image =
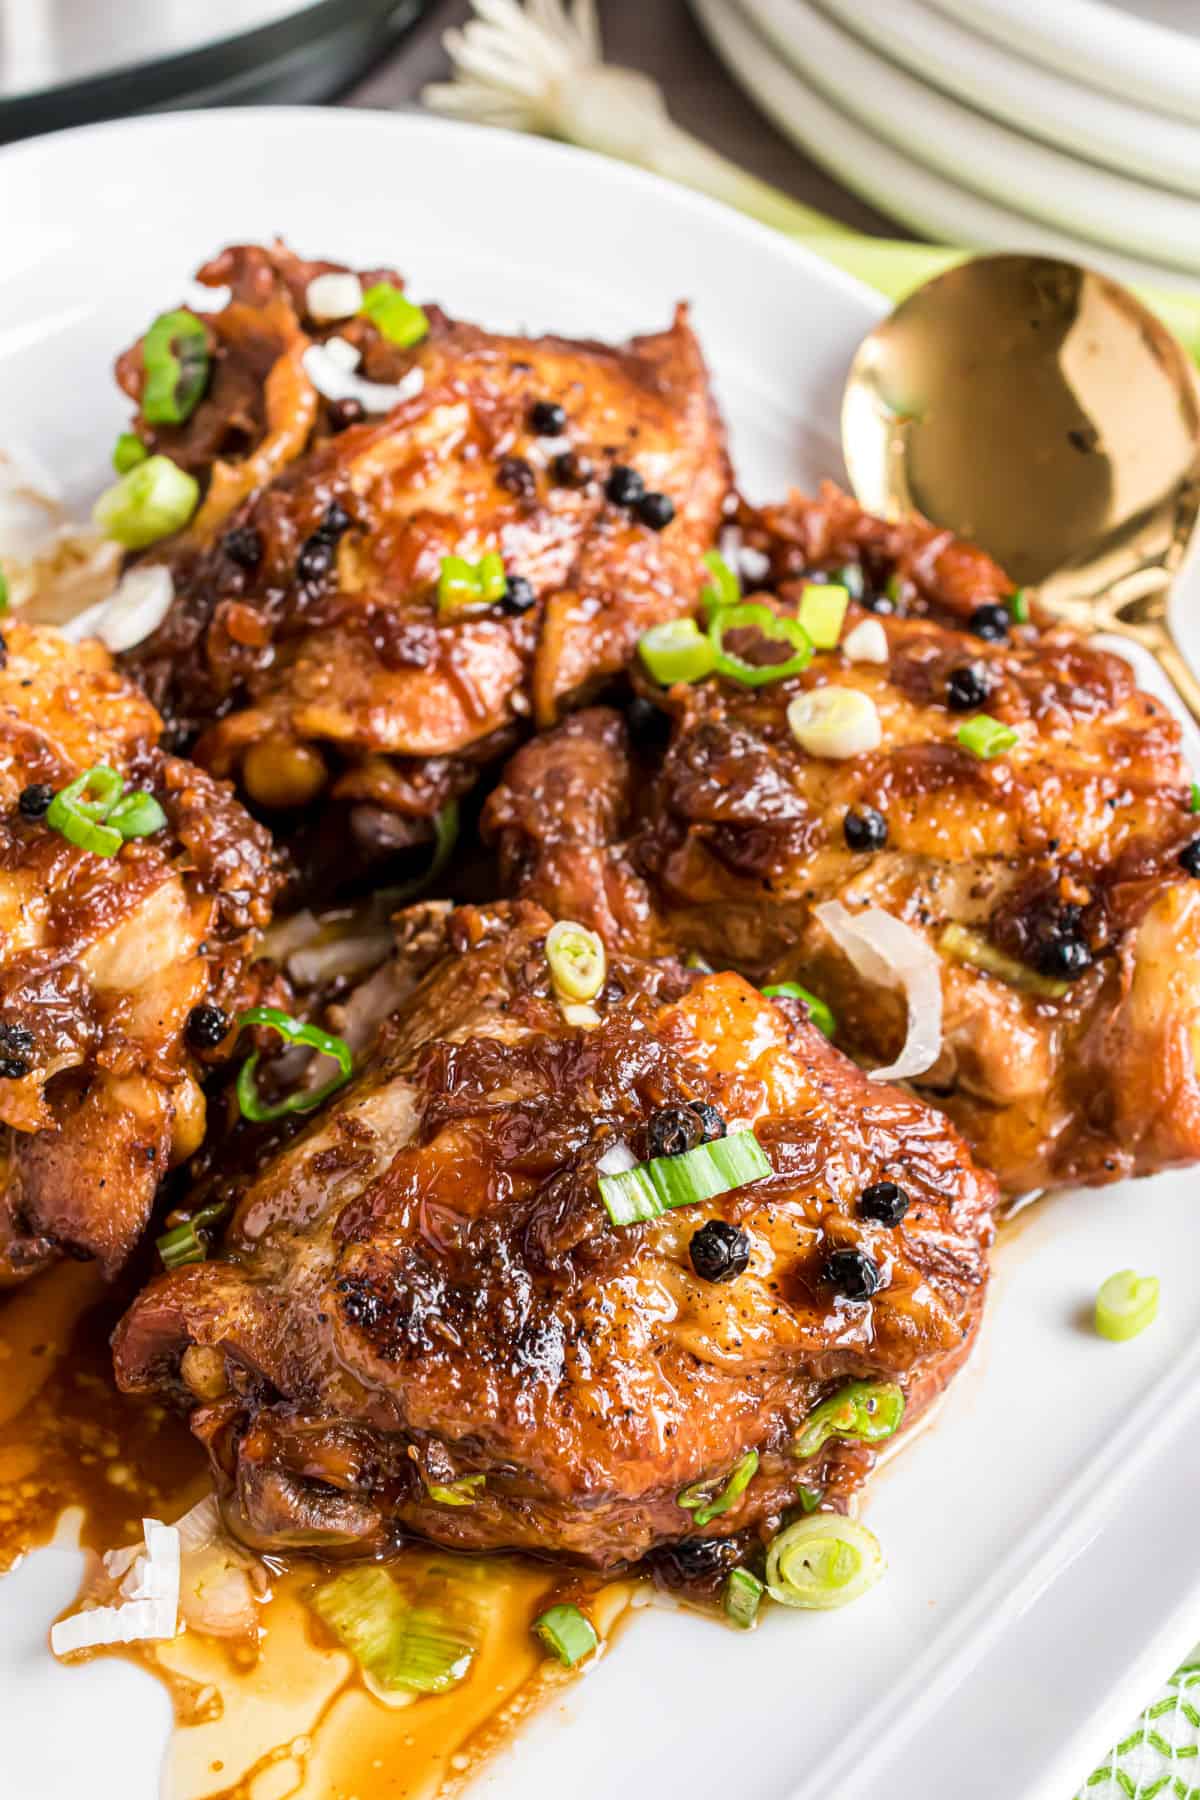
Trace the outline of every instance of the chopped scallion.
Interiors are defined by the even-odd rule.
[[[754,1625],[765,1589],[763,1584],[749,1569],[739,1566],[729,1572],[722,1591],[722,1609],[732,1624],[743,1630],[749,1629]]]
[[[534,1621],[533,1630],[548,1650],[566,1667],[572,1667],[596,1650],[599,1640],[595,1629],[591,1622],[578,1607],[568,1604],[560,1604],[551,1607]]]
[[[390,908],[427,891],[445,868],[456,845],[459,831],[459,810],[457,802],[452,800],[439,810],[434,819],[434,851],[428,866],[422,873],[409,881],[378,892],[377,899],[382,901],[386,898]]]
[[[816,650],[829,650],[837,648],[850,599],[847,589],[838,585],[813,583],[806,587],[802,595],[797,615],[800,624],[807,632]]]
[[[1194,782],[1191,785],[1188,811],[1193,814],[1200,813],[1200,783]]]
[[[466,1677],[480,1643],[480,1619],[465,1584],[447,1575],[433,1575],[405,1584],[380,1567],[361,1567],[348,1570],[315,1588],[309,1596],[310,1607],[384,1694],[404,1690],[427,1694],[443,1693]]]
[[[606,978],[607,962],[605,947],[598,935],[584,926],[568,921],[559,921],[548,931],[545,942],[545,952],[555,990],[560,996],[572,1002],[582,1002],[592,1000],[602,989]]]
[[[229,1210],[228,1202],[218,1202],[200,1209],[190,1218],[160,1235],[156,1240],[156,1247],[165,1268],[169,1270],[189,1264],[206,1261],[208,1251],[208,1228],[223,1218]]]
[[[639,655],[648,672],[656,682],[666,688],[680,682],[696,682],[711,673],[715,665],[715,654],[708,637],[701,632],[695,620],[689,617],[666,622],[651,628],[642,634],[638,642]]]
[[[684,1489],[677,1497],[677,1503],[683,1509],[693,1512],[695,1526],[702,1527],[732,1509],[751,1481],[759,1466],[759,1453],[752,1449],[740,1459],[728,1477],[715,1493],[713,1481],[700,1481]]]
[[[152,835],[166,826],[167,818],[162,807],[152,794],[142,791],[132,791],[120,799],[109,814],[106,823],[119,831],[123,841]]]
[[[1027,590],[1023,587],[1018,587],[1008,596],[1007,607],[1014,622],[1021,624],[1029,623],[1030,617],[1030,610]]]
[[[113,468],[118,475],[123,475],[149,458],[149,452],[142,440],[134,433],[124,432],[119,435],[115,443],[111,459]]]
[[[202,396],[207,385],[210,362],[206,328],[195,315],[181,308],[159,315],[143,338],[143,358],[146,378],[141,403],[142,416],[151,423],[180,424],[188,419]]]
[[[146,836],[165,827],[168,819],[154,796],[142,790],[125,791],[123,777],[108,765],[97,765],[68,784],[55,795],[45,814],[47,825],[76,846],[108,858],[117,854],[124,842],[135,837]]]
[[[8,581],[3,569],[0,569],[0,615],[8,613],[11,609]]]
[[[764,685],[798,674],[810,663],[813,653],[812,639],[799,620],[774,613],[771,608],[761,603],[743,603],[717,611],[710,621],[708,633],[717,672],[746,686]],[[752,629],[766,642],[786,644],[793,653],[784,660],[765,663],[752,663],[725,646],[724,637],[728,631]]]
[[[702,588],[700,598],[707,617],[711,618],[720,609],[737,605],[741,597],[741,589],[738,577],[718,551],[712,550],[706,552],[703,559],[713,578],[713,583]]]
[[[831,1438],[854,1439],[869,1443],[881,1442],[891,1437],[901,1422],[905,1408],[904,1392],[893,1382],[861,1381],[848,1384],[813,1410],[793,1440],[792,1455],[804,1460],[814,1458]]]
[[[1099,1335],[1111,1341],[1125,1341],[1138,1335],[1154,1321],[1158,1313],[1160,1282],[1155,1276],[1141,1277],[1132,1270],[1125,1270],[1111,1276],[1101,1285],[1095,1303],[1095,1327]]]
[[[105,535],[130,550],[142,549],[182,528],[194,514],[199,497],[199,486],[195,478],[163,455],[154,455],[137,464],[99,497],[93,508],[93,520]]]
[[[987,714],[979,714],[960,725],[956,734],[959,745],[980,760],[990,760],[1019,743],[1018,733]]]
[[[841,1607],[864,1594],[883,1575],[886,1566],[880,1545],[872,1533],[855,1520],[832,1513],[820,1513],[789,1525],[772,1540],[767,1552],[766,1587],[772,1598],[788,1607],[823,1610]]]
[[[994,976],[1016,989],[1050,999],[1063,998],[1070,990],[1070,983],[1045,976],[1003,953],[980,934],[952,922],[945,927],[938,941],[940,950],[945,954]]]
[[[478,1473],[461,1477],[448,1484],[425,1483],[429,1498],[439,1504],[454,1506],[468,1506],[476,1504],[477,1490],[482,1489],[486,1482],[486,1473]]]
[[[450,555],[443,558],[438,583],[438,606],[440,615],[445,616],[467,609],[492,605],[503,598],[507,588],[507,579],[502,557],[495,551],[485,553],[475,564],[460,556]]]
[[[753,1132],[746,1129],[673,1156],[657,1157],[623,1172],[599,1177],[599,1191],[612,1224],[619,1226],[651,1220],[674,1208],[719,1196],[770,1175],[772,1167]]]
[[[237,1031],[252,1025],[266,1025],[289,1043],[306,1045],[337,1062],[339,1073],[315,1091],[297,1093],[274,1105],[264,1104],[257,1090],[255,1075],[260,1052],[254,1051],[242,1066],[237,1079],[236,1094],[243,1117],[254,1122],[265,1122],[293,1113],[308,1113],[348,1082],[353,1072],[353,1053],[343,1039],[270,1006],[255,1006],[244,1011],[236,1021]]]
[[[821,999],[799,984],[790,982],[765,986],[761,991],[766,999],[787,998],[801,1001],[807,1008],[811,1022],[828,1038],[833,1039],[836,1029],[836,1020],[831,1008]]]
[[[392,283],[378,282],[363,293],[361,311],[375,326],[385,339],[400,348],[410,348],[429,333],[429,320],[423,309],[412,301]]]

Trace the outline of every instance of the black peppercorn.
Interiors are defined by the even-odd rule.
[[[261,560],[263,551],[261,534],[250,525],[240,525],[227,532],[222,539],[221,547],[225,556],[237,566],[246,570],[256,569]]]
[[[647,1126],[647,1143],[651,1157],[679,1155],[693,1148],[701,1141],[702,1127],[701,1122],[690,1108],[682,1106],[670,1106],[659,1109],[649,1120]]]
[[[723,1138],[727,1132],[727,1125],[725,1119],[715,1107],[704,1101],[690,1101],[687,1108],[694,1114],[700,1122],[703,1134],[702,1142],[711,1142]]]
[[[823,1275],[826,1282],[846,1298],[854,1300],[866,1300],[872,1297],[881,1285],[882,1277],[878,1265],[864,1252],[855,1248],[833,1250],[827,1257],[823,1266]]]
[[[301,547],[296,564],[296,576],[300,582],[308,584],[320,581],[329,573],[335,558],[335,548],[331,540],[319,531],[308,538]]]
[[[1192,840],[1179,854],[1178,862],[1190,876],[1200,877],[1200,838]]]
[[[645,494],[645,483],[638,471],[629,465],[615,464],[605,485],[606,496],[614,504],[625,507],[633,507],[641,501]]]
[[[625,720],[631,739],[637,744],[649,747],[666,745],[671,732],[671,719],[669,714],[642,696],[635,696],[625,709]]]
[[[568,419],[565,409],[558,403],[543,400],[535,403],[531,408],[530,417],[533,430],[538,436],[555,437],[560,435],[567,429]]]
[[[34,1037],[32,1032],[27,1028],[18,1024],[0,1024],[0,1052],[15,1058],[27,1059],[34,1047]]]
[[[363,422],[366,417],[366,411],[361,401],[352,396],[332,402],[329,407],[328,417],[331,430],[337,433]]]
[[[528,498],[536,493],[536,477],[532,466],[522,458],[514,456],[507,456],[500,461],[497,470],[497,483],[501,488],[517,497]]]
[[[516,615],[526,612],[536,604],[537,597],[532,584],[528,579],[519,575],[513,575],[508,577],[502,603],[505,612]]]
[[[328,506],[317,529],[316,535],[329,539],[335,539],[346,531],[353,523],[352,515],[335,499]]]
[[[1089,947],[1079,938],[1064,937],[1050,940],[1041,945],[1038,952],[1038,967],[1043,974],[1053,978],[1070,981],[1078,979],[1092,964],[1093,959]]]
[[[7,1080],[20,1080],[29,1074],[31,1065],[22,1058],[11,1057],[0,1055],[0,1079]]]
[[[888,834],[887,822],[883,815],[875,809],[867,807],[857,812],[846,812],[843,821],[843,833],[846,844],[854,852],[879,850],[886,845]]]
[[[186,1022],[186,1034],[188,1042],[198,1050],[212,1049],[218,1046],[228,1034],[231,1024],[229,1016],[220,1008],[209,1003],[202,1003],[191,1009]]]
[[[1003,605],[996,603],[985,603],[975,608],[971,614],[968,622],[969,630],[986,641],[1002,641],[1007,639],[1011,622],[1009,612]]]
[[[55,795],[55,790],[52,785],[44,783],[30,784],[22,790],[18,798],[18,809],[22,817],[29,820],[38,820],[44,817]]]
[[[871,1184],[864,1189],[860,1197],[858,1210],[861,1216],[889,1226],[897,1225],[904,1217],[910,1205],[910,1198],[906,1191],[895,1182],[886,1180]]]
[[[749,1262],[750,1250],[747,1232],[714,1218],[698,1229],[689,1242],[689,1256],[695,1273],[706,1282],[720,1283],[733,1279],[745,1271]]]
[[[946,702],[951,711],[962,712],[974,710],[982,706],[988,697],[989,685],[986,672],[978,664],[965,664],[951,670],[947,678],[946,689]]]
[[[674,503],[667,494],[659,492],[647,492],[637,504],[636,511],[641,522],[657,532],[664,529],[674,520],[676,509]]]
[[[580,488],[584,486],[591,480],[593,471],[589,460],[573,451],[566,451],[556,456],[553,466],[554,477],[560,484],[571,487]]]

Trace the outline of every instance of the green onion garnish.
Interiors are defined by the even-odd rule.
[[[229,1210],[229,1202],[217,1202],[198,1210],[193,1216],[156,1238],[156,1246],[165,1268],[169,1270],[188,1264],[206,1261],[208,1251],[207,1228],[222,1219]]]
[[[476,1491],[486,1484],[486,1473],[477,1473],[461,1477],[448,1484],[438,1484],[426,1483],[426,1491],[430,1499],[439,1504],[454,1506],[469,1506],[475,1504],[477,1497]]]
[[[604,944],[596,933],[574,922],[559,921],[548,931],[545,942],[545,953],[555,988],[559,995],[571,1002],[585,1002],[594,998],[603,987],[607,971],[607,958]]]
[[[143,356],[146,378],[141,404],[142,416],[151,423],[180,424],[187,420],[200,400],[208,381],[209,359],[206,329],[198,318],[187,310],[179,309],[160,315],[151,325],[143,340]]]
[[[1190,789],[1189,812],[1193,814],[1200,813],[1200,783],[1193,782]]]
[[[444,616],[468,608],[488,606],[502,599],[506,591],[507,579],[502,557],[497,552],[488,552],[475,564],[460,556],[452,555],[443,558],[438,583],[438,612]]]
[[[400,348],[412,347],[429,333],[429,321],[423,310],[391,283],[380,282],[367,289],[363,295],[361,310],[388,341]]]
[[[764,685],[798,673],[808,666],[813,654],[813,645],[808,633],[798,620],[778,615],[762,603],[744,603],[718,611],[710,621],[708,635],[714,652],[716,669],[720,673],[747,686]],[[764,664],[751,663],[723,646],[726,631],[753,628],[767,641],[788,644],[795,653],[783,661]]]
[[[1111,1275],[1100,1287],[1095,1304],[1095,1327],[1099,1335],[1111,1341],[1125,1341],[1138,1335],[1154,1321],[1158,1313],[1160,1282],[1155,1276],[1141,1277],[1130,1269]]]
[[[836,1020],[831,1008],[821,999],[799,984],[788,982],[765,986],[761,991],[765,998],[787,998],[801,1001],[807,1008],[811,1022],[828,1038],[833,1039],[836,1029]]]
[[[654,680],[666,688],[679,682],[698,682],[713,671],[716,659],[712,644],[692,617],[669,621],[651,628],[642,634],[638,642],[638,652],[645,667]]]
[[[672,1209],[719,1196],[770,1175],[772,1167],[752,1131],[746,1129],[676,1155],[654,1158],[621,1173],[599,1176],[599,1192],[612,1224],[619,1226],[651,1220]]]
[[[802,1485],[795,1490],[795,1498],[804,1513],[808,1514],[814,1512],[820,1504],[825,1490]]]
[[[150,453],[142,440],[132,432],[120,433],[115,443],[111,459],[113,468],[118,475],[123,475],[147,459]]]
[[[1018,733],[987,714],[979,714],[960,725],[956,734],[959,745],[980,760],[991,760],[1019,742]]]
[[[737,605],[741,597],[740,580],[719,552],[711,550],[704,554],[704,561],[713,577],[713,583],[702,588],[700,598],[707,617],[711,618],[720,609]]]
[[[382,1567],[360,1567],[347,1571],[316,1587],[308,1597],[311,1608],[384,1694],[404,1690],[430,1695],[445,1692],[465,1679],[480,1642],[480,1619],[462,1584],[445,1575],[416,1580],[407,1590]]]
[[[943,953],[992,975],[1018,990],[1050,999],[1063,998],[1070,990],[1070,984],[1041,974],[997,949],[982,935],[952,922],[945,927],[938,941],[939,948]]]
[[[754,1625],[764,1591],[764,1584],[748,1569],[739,1566],[729,1572],[722,1591],[722,1609],[732,1624],[743,1630],[749,1629]]]
[[[693,1512],[695,1525],[702,1528],[713,1519],[731,1510],[748,1486],[759,1466],[759,1453],[752,1449],[742,1457],[716,1493],[712,1481],[699,1481],[684,1489],[677,1497],[677,1504],[685,1510]]]
[[[860,1381],[848,1384],[814,1409],[794,1438],[791,1449],[794,1456],[806,1460],[816,1456],[830,1438],[854,1439],[870,1443],[883,1441],[891,1437],[901,1422],[905,1408],[904,1392],[894,1382]]]
[[[551,1607],[534,1622],[533,1629],[548,1650],[566,1667],[572,1667],[596,1650],[599,1640],[594,1626],[578,1607],[568,1604],[560,1604]]]
[[[242,1066],[237,1079],[236,1094],[243,1117],[255,1122],[266,1122],[291,1113],[306,1113],[314,1109],[349,1080],[353,1072],[353,1054],[343,1039],[270,1006],[255,1006],[241,1013],[235,1023],[237,1031],[251,1025],[264,1025],[274,1030],[288,1043],[306,1045],[338,1062],[339,1073],[315,1091],[298,1093],[281,1102],[269,1106],[260,1099],[255,1082],[255,1073],[259,1060],[259,1051],[254,1051]]]
[[[182,528],[194,514],[199,498],[199,486],[195,478],[163,455],[154,455],[139,463],[99,497],[92,510],[93,520],[106,535],[128,549],[141,549]]]
[[[423,872],[409,881],[377,892],[377,899],[382,902],[386,899],[390,909],[400,902],[424,893],[443,871],[456,845],[459,829],[459,809],[456,801],[449,801],[434,817],[434,851],[429,864]]]
[[[847,588],[830,584],[811,584],[804,589],[798,611],[798,620],[809,636],[816,650],[828,650],[837,648],[850,598]]]
[[[125,841],[161,830],[168,823],[164,811],[153,795],[139,789],[126,792],[124,780],[117,771],[106,765],[96,765],[57,792],[46,811],[46,824],[76,846],[106,858],[116,855]]]
[[[3,569],[0,569],[0,615],[8,613],[11,609],[11,605],[7,578],[4,573]]]
[[[873,1534],[857,1521],[831,1513],[821,1513],[789,1525],[772,1540],[767,1552],[766,1587],[772,1598],[789,1607],[808,1609],[831,1609],[840,1607],[863,1595],[881,1576],[886,1566],[881,1548]]]
[[[1021,624],[1029,623],[1030,617],[1030,610],[1027,591],[1024,587],[1019,587],[1008,596],[1007,607],[1014,622]]]

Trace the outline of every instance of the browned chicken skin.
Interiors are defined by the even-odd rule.
[[[284,250],[229,250],[201,275],[233,286],[231,305],[206,320],[214,360],[208,393],[185,426],[141,429],[149,444],[198,473],[207,491],[191,527],[149,554],[171,568],[177,593],[171,615],[125,662],[211,770],[240,780],[252,799],[280,816],[314,801],[345,814],[359,843],[386,850],[429,836],[431,816],[475,781],[477,767],[623,668],[644,628],[693,608],[731,477],[701,353],[682,308],[670,329],[623,346],[492,334],[429,309],[430,331],[411,351],[394,348],[365,316],[318,329],[303,313],[308,278],[333,265],[301,263]],[[312,341],[339,334],[362,352],[361,372],[375,382],[420,381],[420,391],[388,412],[350,424],[313,389],[301,362]],[[436,589],[443,558],[497,552],[528,592],[451,618],[439,617]],[[607,477],[620,464],[635,466],[647,489],[670,497],[675,515],[659,530],[605,495]],[[137,398],[143,381],[140,347],[120,362],[122,383]],[[539,404],[566,414],[552,437],[535,415]]]
[[[567,1024],[553,995],[543,943],[551,920],[534,907],[456,913],[445,957],[385,1027],[359,1075],[302,1133],[232,1188],[237,1210],[220,1259],[161,1276],[137,1301],[115,1336],[118,1377],[125,1389],[174,1395],[209,1448],[228,1520],[251,1543],[374,1553],[410,1529],[451,1546],[555,1551],[603,1568],[631,1561],[694,1530],[677,1497],[693,1481],[720,1478],[752,1448],[762,1459],[742,1502],[704,1528],[707,1537],[774,1528],[803,1483],[840,1506],[870,1466],[871,1452],[842,1440],[803,1464],[788,1452],[793,1432],[817,1402],[852,1378],[880,1377],[902,1385],[911,1421],[966,1356],[982,1305],[994,1183],[974,1168],[954,1130],[912,1097],[871,1084],[792,1007],[769,1004],[738,977],[613,959],[593,1030]],[[696,1100],[717,1108],[731,1130],[753,1126],[773,1171],[760,1182],[640,1226],[614,1227],[598,1196],[596,1160],[618,1140],[645,1157],[653,1116]],[[743,1229],[750,1266],[732,1281],[701,1280],[688,1256],[692,1236],[711,1218]],[[831,1253],[859,1250],[872,1258],[882,1278],[873,1299],[850,1299],[828,1272]],[[900,1182],[911,1200],[902,1224],[885,1226],[862,1216],[862,1190],[880,1179]],[[470,1504],[451,1504],[434,1493],[474,1475]]]
[[[0,685],[0,1286],[32,1274],[63,1252],[97,1260],[106,1275],[115,1274],[138,1240],[164,1172],[198,1147],[206,1108],[183,1037],[188,1014],[198,1004],[235,1005],[255,934],[267,921],[279,877],[266,833],[249,819],[225,785],[157,748],[162,723],[142,694],[117,672],[99,643],[71,644],[54,631],[6,621]],[[126,844],[111,858],[69,844],[22,793],[41,787],[48,795],[98,763],[116,769],[132,787],[153,793],[167,815],[166,829]]]
[[[943,1052],[918,1085],[946,1111],[1008,1191],[1116,1179],[1194,1160],[1200,1152],[1200,885],[1188,868],[1200,827],[1189,811],[1190,781],[1174,719],[1139,689],[1125,660],[1062,633],[1019,627],[998,641],[956,627],[1008,586],[987,559],[925,526],[883,526],[828,489],[820,500],[748,519],[748,539],[767,556],[778,584],[770,604],[794,611],[801,572],[861,564],[889,646],[886,666],[821,653],[801,676],[753,688],[717,677],[658,697],[670,714],[670,745],[635,752],[620,715],[603,709],[581,714],[519,751],[485,813],[509,885],[638,955],[687,950],[763,981],[799,981],[834,1006],[839,1043],[867,1062],[890,1062],[905,1036],[901,993],[863,982],[813,911],[816,903],[837,898],[853,911],[872,902],[923,933],[942,953]],[[882,725],[881,748],[840,761],[805,753],[787,725],[787,705],[800,692],[831,682],[870,694]],[[984,761],[956,741],[964,719],[983,712],[1018,732],[1017,745]],[[885,848],[850,849],[845,826],[873,810],[886,824]],[[965,929],[968,949],[1004,971],[988,972],[961,957]],[[852,606],[846,630],[869,613]]]

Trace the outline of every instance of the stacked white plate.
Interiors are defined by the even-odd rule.
[[[1054,249],[1127,277],[1187,287],[1200,279],[1200,4],[1195,0],[691,0],[696,14],[723,62],[774,123],[836,177],[923,237],[979,249]]]

